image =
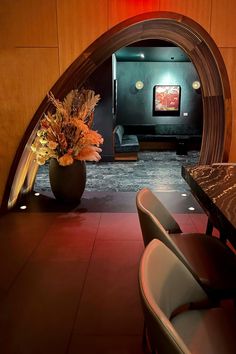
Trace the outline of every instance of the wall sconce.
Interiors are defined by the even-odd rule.
[[[194,81],[192,84],[193,89],[198,90],[200,87],[201,86],[199,81]]]
[[[135,84],[136,89],[139,90],[143,89],[144,85],[145,84],[141,81],[137,81]]]

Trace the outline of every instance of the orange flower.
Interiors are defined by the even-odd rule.
[[[59,144],[53,141],[49,141],[48,144],[48,148],[54,150],[57,148],[58,145]]]
[[[96,131],[90,130],[86,135],[85,137],[86,141],[87,144],[96,145],[102,144],[103,143],[103,139],[101,135]]]
[[[63,166],[67,166],[72,164],[73,162],[74,161],[72,156],[68,154],[64,154],[63,156],[58,159],[59,165]]]
[[[88,126],[81,120],[79,120],[73,119],[73,123],[79,130],[80,131],[84,132],[82,133],[87,133],[89,130]]]
[[[83,148],[82,149],[79,154],[74,158],[78,160],[94,161],[98,162],[101,158],[100,154],[102,150],[102,149],[96,146],[94,146],[90,145]]]
[[[44,165],[46,160],[45,157],[44,157],[40,155],[39,156],[38,155],[36,160],[38,164],[39,165]]]
[[[101,149],[97,148],[103,143],[103,138],[98,132],[91,129],[94,118],[94,110],[101,95],[95,95],[95,91],[82,88],[81,90],[73,90],[69,92],[62,102],[55,98],[51,91],[48,95],[49,100],[55,108],[55,113],[49,112],[42,117],[40,128],[34,141],[31,148],[34,153],[39,164],[42,164],[50,158],[57,158],[60,165],[64,166],[72,164],[74,159],[94,161],[99,161]]]

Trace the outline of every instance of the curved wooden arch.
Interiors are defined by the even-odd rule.
[[[220,52],[216,45],[209,35],[201,26],[191,19],[179,14],[167,12],[149,12],[131,18],[122,22],[109,30],[88,47],[71,65],[58,80],[51,90],[57,98],[62,99],[72,89],[76,87],[80,88],[95,70],[97,68],[117,50],[132,43],[142,40],[149,39],[160,39],[174,43],[185,51],[194,65],[199,75],[202,89],[203,111],[204,116],[203,123],[203,129],[202,144],[199,163],[206,164],[218,161],[227,160],[231,141],[231,136],[229,133],[225,138],[225,131],[226,123],[229,128],[232,124],[230,87],[227,72]],[[3,199],[2,208],[6,209],[14,180],[19,163],[22,158],[24,150],[29,140],[32,136],[36,126],[43,113],[49,109],[50,105],[46,97],[45,97],[35,114],[28,127],[24,135],[17,151],[11,167]]]

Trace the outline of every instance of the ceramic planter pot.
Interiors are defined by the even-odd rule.
[[[62,202],[66,203],[75,204],[79,204],[86,185],[86,165],[85,161],[75,160],[72,165],[66,166],[61,166],[56,159],[50,159],[49,166],[49,178],[51,186],[52,191],[56,199]]]

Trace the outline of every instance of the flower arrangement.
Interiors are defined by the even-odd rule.
[[[99,161],[101,157],[100,155],[101,149],[99,146],[103,143],[103,138],[98,132],[91,129],[94,117],[94,109],[101,97],[92,90],[82,88],[81,90],[74,89],[66,96],[62,102],[55,98],[51,91],[48,95],[49,100],[55,108],[55,113],[48,113],[44,115],[40,122],[40,126],[35,139],[31,147],[36,156],[36,161],[39,165],[43,165],[49,158],[56,158],[61,166],[71,165],[76,160]]]

